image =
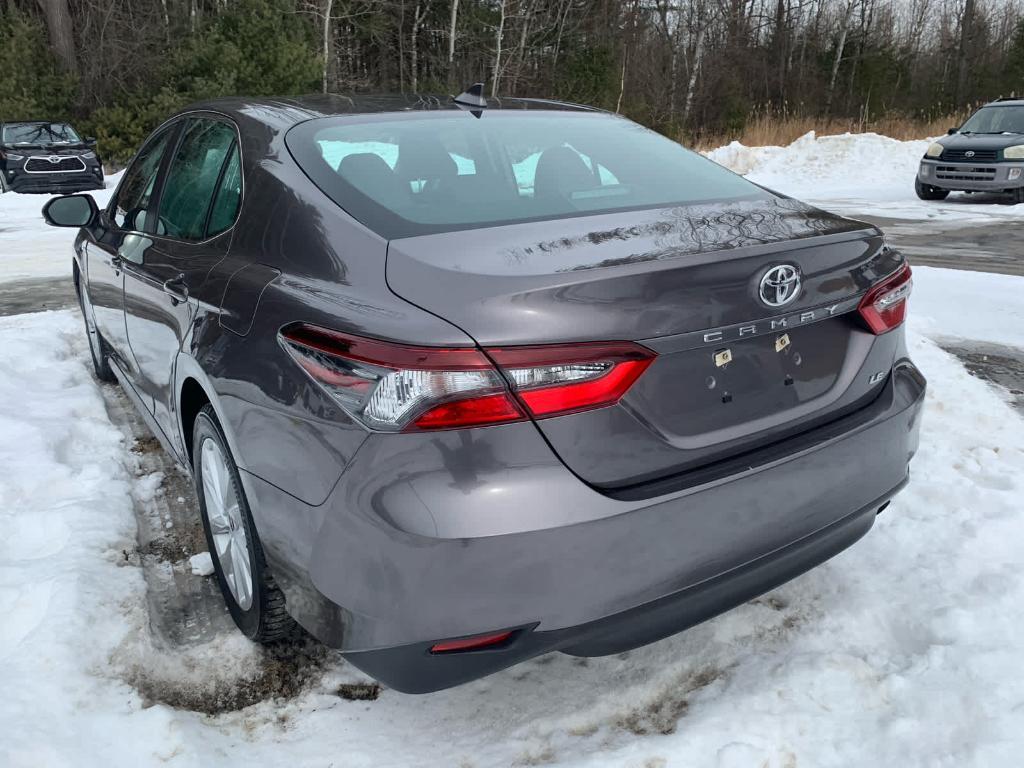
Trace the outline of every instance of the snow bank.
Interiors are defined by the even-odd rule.
[[[105,413],[102,398],[88,371],[88,354],[76,314],[65,312],[0,319],[0,672],[5,694],[0,700],[0,765],[22,768],[45,766],[174,765],[504,766],[508,765],[617,766],[978,766],[1016,765],[1024,748],[1024,616],[1024,573],[1019,564],[1024,538],[1024,427],[1003,397],[915,331],[910,336],[911,353],[931,381],[920,448],[909,485],[861,542],[832,561],[767,596],[678,636],[622,656],[585,660],[552,654],[460,688],[420,698],[384,691],[376,701],[350,701],[338,695],[339,687],[364,678],[331,654],[304,693],[212,717],[147,701],[125,681],[201,681],[259,660],[237,634],[183,654],[149,646],[143,583],[123,554],[134,546],[132,455]],[[914,294],[912,313],[929,304],[946,277],[937,273]],[[1004,308],[981,302],[972,311],[1000,323]],[[1010,286],[1004,296],[1021,310],[1024,294]]]
[[[1024,207],[1005,206],[992,196],[974,196],[956,193],[943,202],[927,202],[918,200],[914,191],[914,181],[920,160],[931,140],[901,141],[873,133],[820,136],[810,132],[787,146],[748,147],[736,141],[705,153],[708,158],[768,188],[837,212],[909,219],[957,219],[965,223],[990,221],[994,218],[1019,217],[1024,213]]]
[[[0,282],[37,278],[70,277],[73,244],[77,229],[51,227],[45,224],[41,214],[42,207],[53,195],[19,194],[11,192],[0,195]],[[104,189],[90,192],[101,208],[108,203],[123,172],[107,177]]]
[[[917,266],[913,266],[914,289],[910,309],[916,326],[933,338],[961,338],[1020,347],[1024,347],[1024,276],[1014,276]]]

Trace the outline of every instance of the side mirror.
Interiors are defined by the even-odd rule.
[[[92,196],[87,194],[79,194],[53,198],[44,205],[42,212],[45,221],[51,226],[64,227],[85,227],[94,222],[99,212],[98,206]]]
[[[954,135],[954,134],[958,133],[958,129],[956,128],[951,128],[947,130],[947,135]]]
[[[94,137],[85,137],[84,142],[87,146],[91,147],[95,147],[97,143],[97,139]]]

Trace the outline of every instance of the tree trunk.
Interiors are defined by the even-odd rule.
[[[69,74],[77,75],[78,67],[73,27],[68,4],[68,0],[38,0],[39,4],[44,16],[51,48],[62,69]]]
[[[500,77],[502,48],[503,39],[506,16],[506,0],[500,0],[500,20],[496,32],[496,42],[492,80],[491,93],[491,97],[497,97]]]
[[[454,60],[456,40],[456,32],[459,0],[452,0],[449,33],[448,62],[448,77],[450,85],[454,85]]]
[[[328,94],[328,76],[331,59],[331,20],[334,0],[326,0],[323,24],[323,59],[322,92]]]
[[[836,55],[833,62],[826,98],[826,115],[830,115],[832,107],[835,87],[840,66],[847,39],[849,22],[849,18],[852,11],[853,4],[853,0],[847,6],[842,18],[839,39],[837,44]]]
[[[693,104],[700,66],[702,60],[707,28],[708,24],[702,21],[699,27],[695,43],[693,60],[690,70],[690,76],[687,87],[683,113],[683,121],[684,125],[687,123]]]
[[[956,91],[956,107],[961,108],[967,101],[967,89],[968,83],[969,61],[973,40],[973,33],[975,0],[965,0],[964,10],[961,25],[958,55],[958,65]]]

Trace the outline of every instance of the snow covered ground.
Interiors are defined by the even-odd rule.
[[[914,194],[914,181],[919,163],[932,140],[900,141],[872,133],[817,136],[811,131],[788,146],[747,147],[737,141],[704,154],[711,159],[771,189],[839,213],[850,214],[872,214],[891,218],[954,221],[965,224],[1024,218],[1024,206],[1012,206],[995,196],[954,193],[943,202],[921,201]]]
[[[51,196],[45,195],[8,193],[0,196],[0,282],[36,278],[64,277],[70,275],[72,248],[76,230],[50,227],[45,224],[41,214],[42,207]],[[121,177],[120,173],[106,178],[105,189],[90,192],[101,207],[106,205]]]
[[[93,380],[81,320],[73,310],[0,317],[0,765],[5,768],[228,765],[489,767],[514,765],[747,768],[879,766],[1000,768],[1020,765],[1024,744],[1024,449],[1024,420],[1009,407],[1007,394],[971,376],[931,339],[953,336],[1024,345],[1024,278],[918,267],[908,335],[911,353],[930,381],[920,448],[909,484],[863,540],[825,565],[766,596],[690,631],[620,657],[584,660],[553,654],[459,688],[419,698],[354,686],[369,681],[334,654],[314,650],[289,663],[270,656],[231,633],[195,647],[166,647],[153,635],[136,537],[136,512],[164,492],[159,475],[147,473],[128,431],[107,415],[118,392]],[[37,215],[43,197],[0,196],[0,281],[68,272],[71,234],[43,227]],[[755,150],[754,173],[775,174],[782,192],[814,191],[817,165],[784,161]],[[1011,215],[1014,209],[994,205],[995,215]],[[233,704],[258,702],[235,712]]]

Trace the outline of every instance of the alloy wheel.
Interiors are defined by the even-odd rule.
[[[204,501],[217,558],[224,579],[235,601],[242,610],[249,610],[253,600],[253,584],[249,544],[245,531],[240,503],[224,453],[215,440],[207,437],[201,447],[201,471]]]

